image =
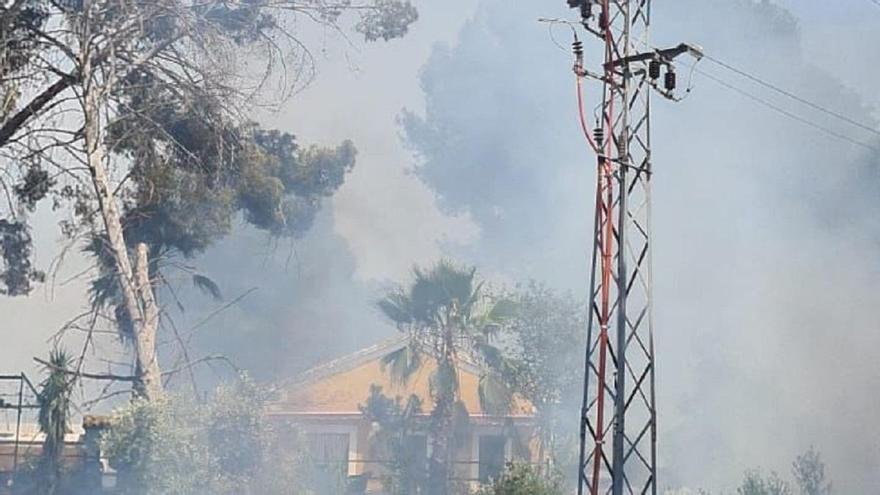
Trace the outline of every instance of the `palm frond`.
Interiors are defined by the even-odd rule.
[[[377,303],[377,305],[384,315],[396,324],[401,325],[413,323],[413,317],[411,307],[411,299],[401,292],[395,292],[388,295]]]
[[[443,292],[447,303],[451,303],[455,301],[461,306],[466,306],[475,293],[474,286],[476,267],[467,268],[458,266],[447,260],[442,260],[431,270],[431,276],[432,282],[438,286]]]
[[[487,316],[490,321],[501,323],[509,320],[517,316],[520,308],[516,301],[509,299],[502,299],[495,302],[490,309]]]
[[[477,284],[477,285],[472,291],[469,297],[464,304],[465,311],[469,313],[478,305],[481,299],[483,286],[486,282],[482,281]]]
[[[511,410],[513,403],[513,393],[511,389],[499,374],[495,372],[490,372],[481,376],[478,389],[481,408],[486,412],[492,415],[500,416],[506,414]]]
[[[510,322],[518,314],[519,308],[518,304],[512,300],[502,299],[491,304],[481,313],[474,318],[474,323],[477,331],[489,336],[494,336],[502,330],[506,324]]]
[[[194,273],[192,276],[193,285],[200,290],[215,300],[222,300],[223,297],[219,285],[210,278],[202,274]]]
[[[422,359],[420,351],[414,346],[407,345],[386,355],[381,359],[380,364],[382,370],[388,372],[393,382],[403,385],[406,385],[408,381],[422,366]]]

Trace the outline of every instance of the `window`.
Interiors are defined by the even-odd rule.
[[[334,433],[330,434],[322,433],[320,434],[309,434],[307,438],[308,452],[312,467],[312,486],[317,493],[326,494],[344,493],[348,476],[349,452],[349,435],[345,433]]]
[[[479,436],[479,482],[486,483],[492,479],[496,479],[500,476],[505,464],[505,457],[506,437],[498,435]]]

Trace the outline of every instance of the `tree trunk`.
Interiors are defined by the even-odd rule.
[[[432,495],[450,495],[450,483],[454,464],[455,444],[454,412],[456,403],[458,399],[458,382],[455,355],[454,329],[449,327],[443,329],[442,340],[437,358],[438,362],[438,379],[436,395],[434,399],[434,408],[432,412],[434,432],[429,473],[429,490]]]
[[[159,309],[155,299],[154,288],[150,275],[149,264],[149,247],[141,241],[136,247],[135,277],[139,296],[142,303],[144,316],[140,330],[135,335],[135,340],[138,351],[138,363],[143,368],[137,383],[143,388],[144,395],[148,398],[154,398],[161,394],[162,389],[161,376],[156,349],[156,338],[159,321]]]
[[[90,61],[87,56],[83,69],[86,79],[83,90],[83,100],[84,134],[88,165],[111,252],[115,261],[118,283],[122,294],[124,306],[132,322],[136,377],[134,384],[134,392],[149,400],[160,398],[162,390],[161,379],[156,353],[156,327],[158,323],[158,314],[148,274],[146,246],[138,246],[138,258],[143,251],[143,259],[137,270],[147,272],[142,278],[139,274],[136,280],[123,232],[119,210],[110,185],[105,164],[105,149],[102,141],[99,88],[95,88]]]
[[[434,495],[450,495],[450,484],[452,460],[453,422],[452,403],[444,398],[435,401],[433,424],[433,436],[432,449],[429,468],[429,494]]]

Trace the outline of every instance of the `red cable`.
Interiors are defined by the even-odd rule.
[[[614,91],[612,87],[614,74],[611,65],[613,54],[613,37],[611,33],[611,20],[608,0],[603,1],[603,14],[605,25],[605,40],[606,48],[604,69],[605,73],[605,96],[608,105],[603,110],[603,125],[605,129],[605,151],[604,158],[600,156],[597,172],[597,180],[604,183],[606,197],[604,206],[601,196],[602,187],[599,188],[600,195],[597,199],[597,206],[600,210],[599,220],[604,212],[605,230],[599,229],[599,241],[602,253],[602,278],[599,346],[597,414],[596,429],[594,437],[595,443],[593,455],[593,475],[590,494],[599,495],[599,475],[603,454],[603,446],[605,439],[604,417],[605,399],[606,360],[609,346],[608,329],[610,317],[610,286],[612,274],[613,223],[612,225],[614,188],[610,163],[613,139]]]
[[[584,109],[581,78],[580,74],[576,74],[576,81],[577,99],[579,119],[582,131],[588,143],[595,153],[599,153],[598,147],[587,126]]]

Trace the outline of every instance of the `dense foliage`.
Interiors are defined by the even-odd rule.
[[[347,141],[334,148],[300,147],[288,132],[265,130],[250,121],[256,106],[277,106],[314,77],[314,60],[296,25],[301,18],[328,29],[340,29],[346,21],[369,42],[403,37],[418,15],[408,0],[372,0],[361,3],[287,0],[202,3],[185,0],[97,0],[86,2],[18,0],[0,6],[0,70],[3,101],[0,113],[0,156],[3,162],[0,186],[7,200],[0,203],[0,279],[8,295],[25,295],[43,275],[32,268],[28,215],[48,199],[71,246],[81,244],[98,267],[92,284],[90,330],[99,322],[114,322],[133,355],[134,393],[147,398],[160,398],[163,386],[156,344],[164,317],[158,287],[169,287],[173,268],[217,298],[220,287],[180,258],[189,259],[229,233],[238,218],[274,235],[299,237],[309,228],[324,199],[336,192],[355,163],[355,147]]]
[[[32,239],[27,225],[20,221],[12,221],[0,218],[0,258],[2,262],[0,266],[0,294],[15,296],[28,294],[31,290],[33,282],[42,282],[45,278],[45,274],[35,269],[32,265],[31,257],[32,251]]]
[[[125,495],[166,495],[171,493],[183,495],[234,494],[274,494],[301,493],[297,489],[303,478],[301,474],[304,464],[298,452],[296,431],[267,421],[264,410],[265,392],[245,379],[238,384],[220,387],[209,402],[200,403],[183,396],[171,396],[152,402],[137,400],[114,415],[111,428],[103,435],[102,446],[111,464],[118,472],[118,490]]]
[[[476,495],[564,495],[565,491],[560,478],[556,476],[543,476],[533,467],[527,464],[512,464],[507,466],[501,477],[490,484],[481,488]]]
[[[582,390],[582,376],[571,371],[583,368],[586,321],[586,312],[582,304],[569,294],[561,294],[534,281],[511,292],[504,297],[514,303],[516,309],[505,326],[505,334],[509,342],[508,349],[509,359],[513,364],[504,376],[511,388],[531,402],[536,408],[540,455],[549,457],[564,472],[576,472],[577,457],[576,424],[570,418],[577,417],[580,406]]]

